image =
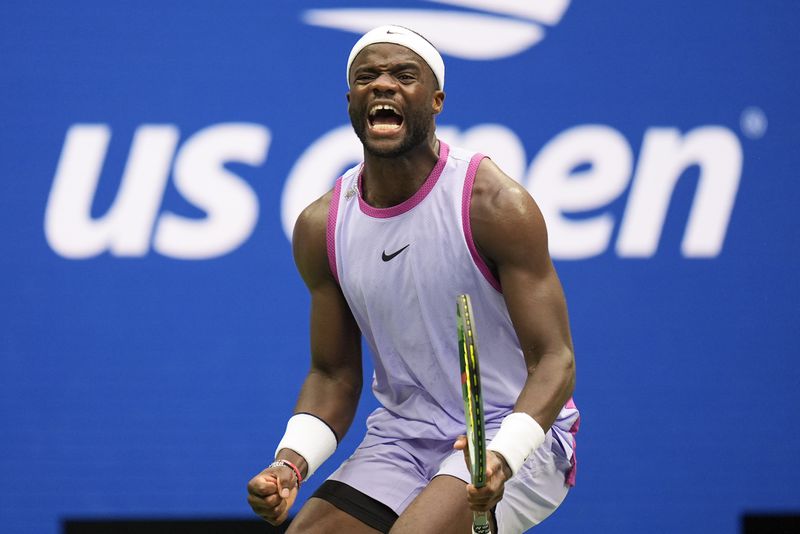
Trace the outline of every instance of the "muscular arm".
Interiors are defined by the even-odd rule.
[[[362,364],[360,332],[341,291],[329,268],[326,244],[326,221],[331,194],[329,193],[308,207],[300,216],[295,227],[293,239],[293,252],[298,269],[311,295],[310,339],[311,349],[311,366],[296,403],[295,413],[304,412],[313,414],[326,422],[340,439],[345,435],[354,417],[362,386]],[[291,450],[283,449],[277,457],[296,462],[304,476],[306,471],[305,460]]]
[[[549,256],[545,223],[537,205],[525,189],[508,177],[490,160],[484,159],[479,168],[473,190],[470,217],[475,242],[481,254],[500,279],[506,304],[523,352],[527,369],[526,382],[516,402],[515,411],[527,412],[547,431],[572,393],[575,379],[574,357],[565,299],[561,285]]]

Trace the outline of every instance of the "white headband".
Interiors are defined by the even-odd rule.
[[[384,25],[371,30],[361,37],[352,48],[348,59],[346,72],[348,87],[350,87],[349,71],[355,58],[366,46],[378,43],[389,43],[403,46],[413,51],[425,61],[434,73],[439,85],[439,89],[443,90],[445,69],[443,59],[434,46],[423,37],[417,33],[404,27],[392,25]]]

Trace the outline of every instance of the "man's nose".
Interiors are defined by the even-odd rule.
[[[372,87],[374,91],[394,91],[397,85],[397,81],[391,74],[387,73],[382,73],[378,75],[372,83]]]

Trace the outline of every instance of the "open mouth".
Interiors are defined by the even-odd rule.
[[[369,111],[368,118],[369,124],[372,129],[378,131],[387,132],[394,131],[400,128],[403,122],[403,116],[392,104],[376,104],[371,107]]]

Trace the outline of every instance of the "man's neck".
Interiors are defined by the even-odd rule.
[[[402,155],[395,157],[381,157],[365,152],[365,161],[362,173],[361,192],[363,199],[371,206],[378,208],[386,208],[400,204],[415,194],[427,179],[439,158],[439,142],[435,137]]]

